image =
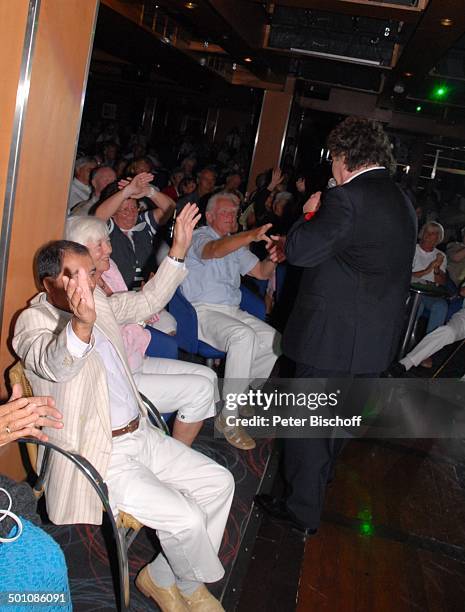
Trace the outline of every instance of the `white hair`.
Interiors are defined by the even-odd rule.
[[[74,169],[77,170],[81,167],[87,164],[93,163],[97,163],[94,157],[90,156],[84,156],[76,159]]]
[[[438,233],[438,240],[437,244],[440,244],[444,239],[444,230],[443,226],[439,223],[435,221],[432,221],[425,223],[420,230],[419,234],[419,238],[422,239],[425,232],[427,228],[432,227],[430,228],[435,228]]]
[[[227,192],[219,192],[210,197],[207,204],[206,208],[206,212],[213,212],[214,209],[217,203],[220,199],[224,199],[228,200],[238,207],[240,206],[240,202],[239,198],[235,195],[231,193]]]
[[[100,219],[90,216],[83,216],[81,217],[72,217],[67,219],[65,227],[65,239],[81,244],[85,246],[98,242],[100,240],[107,240],[109,236],[109,232],[106,222]]]
[[[284,200],[284,202],[288,202],[292,200],[293,198],[293,194],[287,191],[281,191],[283,192],[278,192],[275,196],[274,201],[275,203],[281,201],[279,200]]]

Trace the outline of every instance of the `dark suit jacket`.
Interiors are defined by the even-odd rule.
[[[416,240],[416,217],[411,204],[382,168],[361,174],[348,183],[325,192],[320,210],[310,221],[299,219],[290,230],[286,243],[286,255],[290,263],[304,268],[298,296],[284,333],[283,343],[284,353],[295,361],[320,369],[354,373],[374,373],[384,371],[395,356],[402,330]]]

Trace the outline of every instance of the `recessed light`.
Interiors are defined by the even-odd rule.
[[[184,6],[185,6],[185,8],[192,10],[196,8],[197,6],[198,5],[193,2],[186,2]]]
[[[251,57],[245,57],[244,60],[245,62],[250,63],[253,61]]]
[[[443,18],[440,20],[440,24],[445,27],[449,27],[453,25],[454,21],[450,18]]]
[[[404,72],[403,75],[408,78],[412,77],[413,75],[413,73],[408,71],[406,72]]]

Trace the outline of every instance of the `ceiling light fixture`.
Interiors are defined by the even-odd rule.
[[[251,63],[253,61],[251,57],[245,57],[244,60],[247,63]]]
[[[406,72],[403,73],[403,74],[405,77],[410,78],[413,76],[413,73],[408,71]]]
[[[450,18],[443,18],[440,20],[440,24],[445,27],[451,27],[453,24],[454,23],[452,19]]]
[[[193,2],[186,2],[184,6],[188,9],[191,10],[195,9],[197,6],[198,5]]]
[[[340,60],[341,61],[351,63],[364,65],[379,66],[381,65],[381,61],[376,60],[372,60],[363,58],[351,57],[338,54],[323,52],[318,52],[316,51],[292,47],[290,50],[292,52],[316,57],[332,59]]]

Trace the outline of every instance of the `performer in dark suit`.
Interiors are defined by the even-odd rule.
[[[286,241],[286,256],[290,263],[304,268],[298,296],[284,333],[283,342],[284,353],[296,362],[296,378],[312,377],[319,378],[374,377],[387,368],[395,355],[402,329],[416,239],[416,220],[414,208],[389,176],[394,163],[388,138],[379,124],[362,118],[349,117],[336,127],[329,136],[328,147],[332,156],[332,171],[338,185],[322,194],[314,194],[304,206],[304,215],[291,228]],[[335,460],[342,447],[343,439],[286,439],[283,468],[288,487],[287,497],[282,500],[260,495],[256,501],[272,515],[311,530],[318,529],[327,480],[333,469]]]

